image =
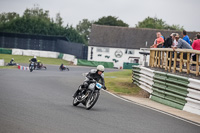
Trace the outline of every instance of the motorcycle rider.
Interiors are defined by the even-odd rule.
[[[94,69],[93,69],[86,75],[86,79],[83,83],[75,93],[73,97],[74,97],[80,92],[83,90],[86,90],[88,88],[90,81],[91,80],[95,80],[103,85],[102,89],[103,88],[105,90],[106,90],[104,78],[104,74],[103,73],[105,69],[103,65],[98,65],[96,70]]]
[[[37,57],[35,55],[34,58],[33,58],[29,61],[36,63],[37,61]]]
[[[35,57],[30,60],[29,58],[30,63],[29,66],[30,68],[31,62],[34,62],[34,69],[35,69],[37,61],[37,57],[35,56],[33,56]]]
[[[63,65],[65,64],[61,64],[60,67],[61,70],[63,70],[65,66]]]
[[[38,68],[42,67],[42,62],[39,60],[37,60],[37,66]]]

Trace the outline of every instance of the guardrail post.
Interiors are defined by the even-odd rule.
[[[182,72],[183,66],[183,52],[181,52],[180,55],[180,63],[179,61],[180,67],[179,72]]]
[[[173,73],[177,72],[176,71],[176,66],[177,56],[177,52],[175,50],[174,55],[174,62]]]
[[[174,53],[170,51],[170,55],[169,66],[169,72],[171,72],[172,62],[172,53]]]
[[[196,76],[199,76],[199,56],[200,55],[196,54]],[[195,55],[194,54],[194,56],[195,56]]]
[[[187,53],[187,74],[191,73],[190,72],[190,63],[189,65],[190,61],[190,53]]]
[[[154,66],[157,67],[158,57],[157,59],[158,55],[158,51],[154,51],[156,52],[155,55],[155,59]]]
[[[162,54],[162,64],[161,68],[164,68],[164,62],[165,64],[164,58],[165,60],[164,55],[165,51],[163,51]]]
[[[160,65],[161,61],[160,63],[161,59],[161,51],[158,51],[158,66],[160,69]]]
[[[166,60],[165,66],[165,70],[169,69],[168,68],[168,61],[169,63],[168,59],[169,55],[169,51],[166,51],[166,58],[165,62]]]

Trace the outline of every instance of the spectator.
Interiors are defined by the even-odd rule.
[[[189,43],[188,43],[184,40],[180,38],[179,39],[179,34],[175,33],[177,34],[172,36],[175,36],[176,41],[178,42],[177,46],[173,47],[173,49],[179,48],[184,49],[192,49],[192,48]]]
[[[177,46],[178,44],[178,43],[175,38],[176,34],[179,34],[177,33],[172,33],[171,36],[172,36],[172,40],[173,42],[171,48],[172,46],[172,48]]]
[[[196,41],[195,39],[192,45],[192,48],[195,50],[200,50],[200,34],[199,33],[196,35],[197,39]],[[193,61],[196,61],[196,55],[193,55],[192,57]],[[192,64],[192,66],[196,66],[196,64]],[[194,70],[194,67],[191,68]]]
[[[182,33],[183,37],[183,41],[184,40],[190,44],[190,41],[189,36],[188,36],[186,31],[184,29]]]
[[[165,48],[171,48],[172,44],[173,44],[173,40],[172,37],[174,33],[173,33],[165,40],[164,45]]]
[[[152,44],[151,48],[162,48],[163,46],[164,40],[161,36],[161,34],[162,33],[158,32],[155,34],[157,35],[157,39],[155,40],[153,46]]]
[[[174,35],[177,42],[178,42],[177,46],[173,47],[173,50],[177,49],[175,48],[186,49],[192,49],[192,48],[189,43],[188,43],[184,40],[180,38],[179,39],[179,34],[177,33],[173,35],[173,37]],[[187,59],[187,53],[184,53],[183,55],[183,59]],[[179,54],[178,56],[180,56]]]

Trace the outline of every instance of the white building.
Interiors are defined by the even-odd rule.
[[[119,68],[123,68],[123,64],[126,63],[137,63],[142,64],[144,63],[143,59],[143,55],[139,54],[139,52],[144,51],[149,51],[149,49],[134,49],[118,48],[102,47],[92,46],[88,46],[88,60],[93,61],[99,61],[112,62],[114,63],[114,67]],[[149,56],[147,56],[147,62],[149,62]]]
[[[139,52],[146,51],[150,52],[149,51],[150,44],[153,45],[151,44],[153,43],[148,44],[148,41],[145,40],[140,38],[137,36],[142,34],[142,32],[139,33],[138,30],[143,32],[143,29],[127,28],[121,27],[111,26],[93,25],[92,27],[88,48],[88,60],[91,61],[97,61],[112,62],[114,63],[114,67],[119,68],[123,68],[123,64],[126,63],[135,63],[144,64],[143,55],[139,54]],[[146,58],[147,64],[149,61],[149,56],[147,56],[147,60]]]

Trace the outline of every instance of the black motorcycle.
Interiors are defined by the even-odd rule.
[[[44,69],[46,70],[48,68],[42,64],[44,63],[41,63],[37,64],[36,68],[37,66],[37,70]]]
[[[68,70],[70,69],[65,66],[60,66],[59,69],[61,71],[66,71],[64,70],[70,71]]]
[[[34,62],[30,62],[29,69],[31,73],[35,68],[35,63]]]
[[[88,88],[83,90],[79,91],[81,89],[77,88],[80,89],[76,92],[79,92],[75,94],[73,101],[73,106],[76,106],[80,104],[81,103],[85,106],[87,110],[91,109],[94,106],[98,99],[100,94],[100,90],[104,88],[103,85],[102,85],[96,81],[95,80],[91,80],[90,79]],[[81,87],[80,85],[79,87]]]

